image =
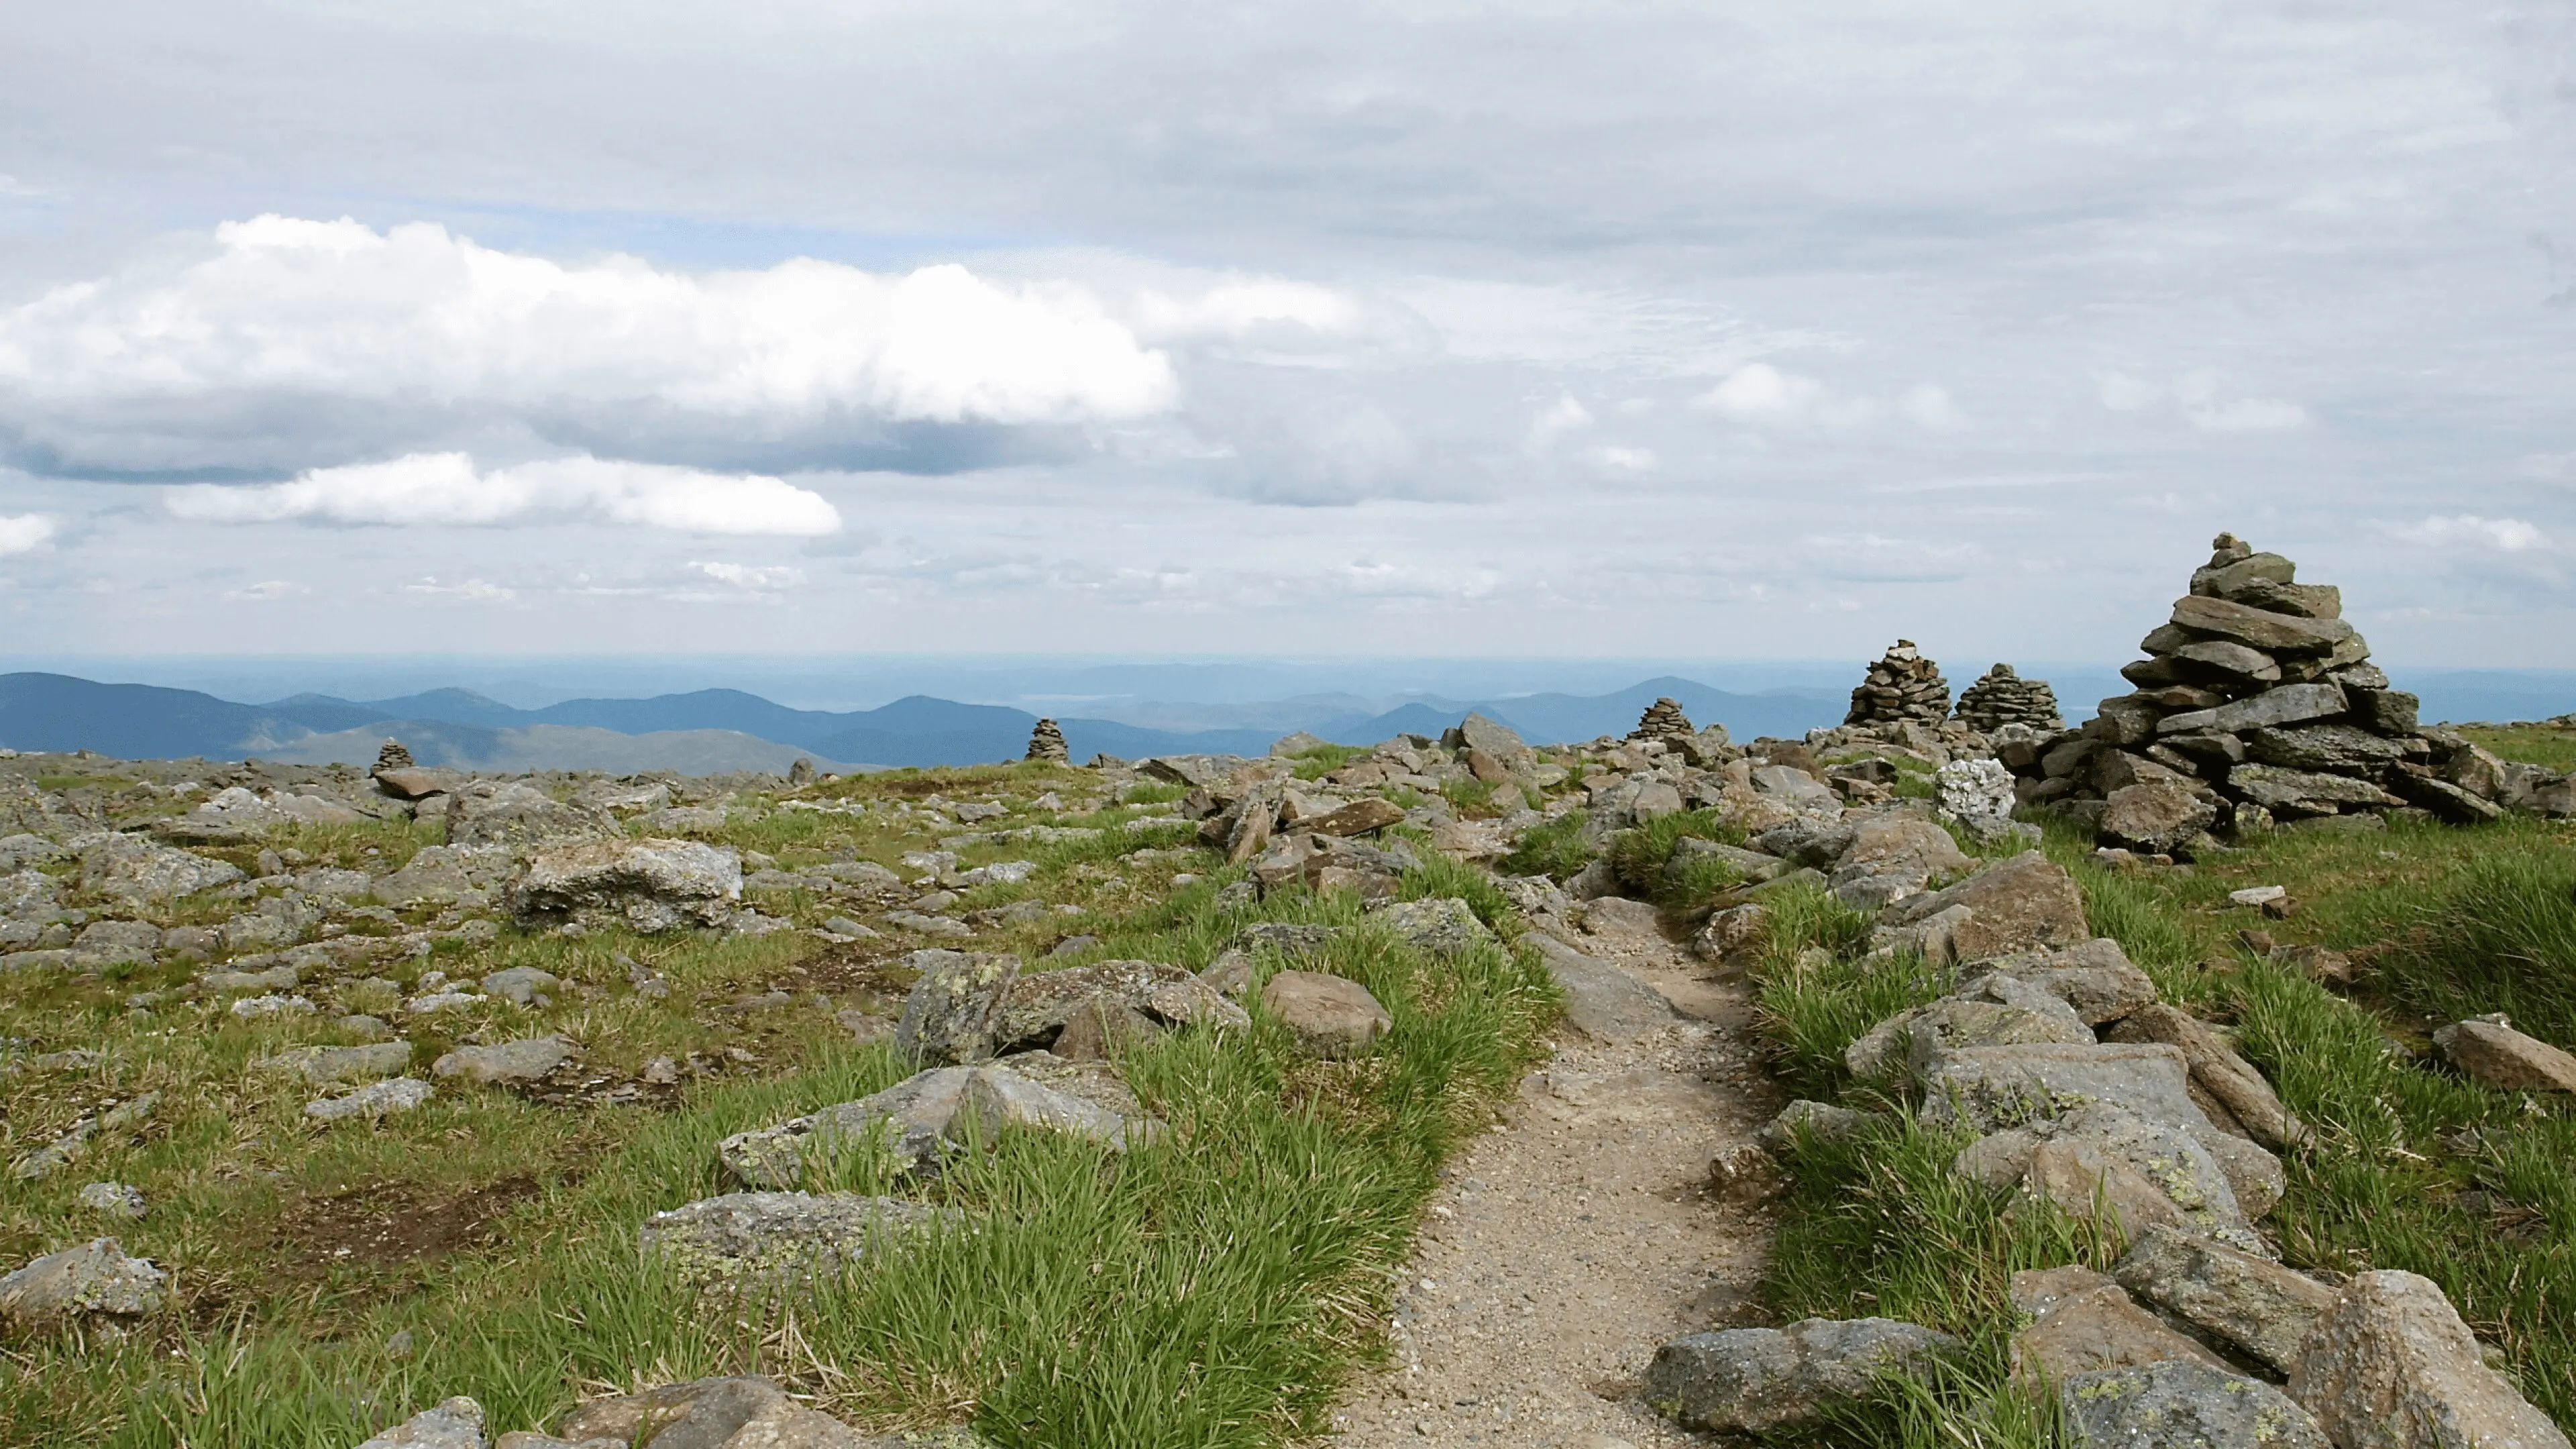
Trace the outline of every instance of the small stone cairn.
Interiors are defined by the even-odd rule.
[[[1645,710],[1638,725],[1626,738],[1634,743],[1652,740],[1672,741],[1691,737],[1697,732],[1677,701],[1669,697],[1660,697]]]
[[[2064,730],[2065,725],[2051,687],[2046,681],[2021,679],[2011,664],[1998,662],[1960,694],[1954,714],[1955,719],[1989,736],[2006,725],[2023,725],[2048,734]]]
[[[2102,702],[2093,721],[2050,739],[2007,743],[1998,753],[2017,776],[2021,800],[2092,820],[2109,843],[2157,852],[2187,851],[2203,833],[2415,810],[2458,822],[2493,819],[2509,805],[2552,813],[2565,784],[2529,767],[2511,766],[2448,730],[2418,728],[2416,696],[2391,688],[2360,634],[2342,618],[2338,588],[2297,582],[2294,562],[2223,533],[2168,619],[2141,642],[2146,657],[2122,669],[2137,690]]]
[[[416,762],[410,751],[399,740],[388,738],[381,747],[371,773],[382,773],[394,770],[407,770],[416,768]]]
[[[1869,671],[1864,683],[1854,689],[1845,725],[1882,725],[1915,722],[1938,727],[1950,714],[1950,692],[1937,664],[1922,655],[1912,640],[1900,639]]]
[[[1068,764],[1070,760],[1069,751],[1063,735],[1057,723],[1049,718],[1041,718],[1034,727],[1025,758],[1030,761],[1060,764]]]

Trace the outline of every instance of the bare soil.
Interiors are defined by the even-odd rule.
[[[1718,1197],[1709,1179],[1712,1158],[1749,1142],[1782,1101],[1756,1061],[1748,992],[1703,981],[1697,964],[1662,939],[1604,935],[1582,941],[1584,951],[1621,967],[1663,993],[1682,1015],[1672,1028],[1630,1041],[1599,1041],[1561,1027],[1551,1064],[1526,1078],[1503,1123],[1452,1162],[1397,1299],[1394,1365],[1361,1386],[1335,1417],[1339,1446],[1527,1446],[1531,1449],[1642,1449],[1699,1442],[1650,1413],[1638,1395],[1638,1378],[1664,1341],[1690,1332],[1762,1322],[1755,1289],[1766,1264],[1772,1224],[1760,1208]]]

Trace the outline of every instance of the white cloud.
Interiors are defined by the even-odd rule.
[[[2518,471],[2525,477],[2541,482],[2564,485],[2576,483],[2576,452],[2552,454],[2536,454],[2527,456],[2521,460]]]
[[[841,519],[832,504],[818,494],[767,476],[710,473],[692,469],[576,456],[479,471],[472,458],[464,453],[413,454],[386,462],[311,470],[287,483],[247,486],[193,485],[166,490],[164,504],[176,516],[197,521],[240,524],[296,520],[347,525],[438,525],[487,526],[584,519],[702,533],[819,536],[837,532]]]
[[[1965,420],[1948,391],[1940,386],[1926,383],[1910,389],[1899,402],[1899,408],[1910,420],[1927,429],[1946,430],[1962,426]]]
[[[284,580],[265,580],[227,591],[226,597],[245,601],[260,602],[292,597],[311,592],[304,585]]]
[[[1581,402],[1569,394],[1561,394],[1557,399],[1538,412],[1532,420],[1528,434],[1528,445],[1533,451],[1545,449],[1563,434],[1590,426],[1594,416]]]
[[[753,566],[721,561],[692,561],[687,567],[703,576],[749,591],[772,591],[795,586],[803,581],[803,571],[793,566]]]
[[[1813,422],[1839,427],[1862,423],[1876,414],[1877,406],[1866,398],[1834,398],[1818,380],[1783,371],[1765,362],[1751,362],[1732,371],[1712,390],[1693,401],[1735,421],[1747,423],[1801,424]]]
[[[479,578],[470,578],[454,584],[442,584],[434,575],[403,586],[403,593],[452,598],[473,602],[494,602],[511,600],[516,597],[516,590],[495,585]]]
[[[2274,399],[2244,397],[2223,399],[2221,382],[2214,372],[2198,371],[2186,376],[2174,391],[2193,427],[2206,431],[2237,432],[2289,430],[2305,426],[2310,420],[2306,410],[2295,403]]]
[[[2161,400],[2164,391],[2154,384],[2116,372],[2101,374],[2097,379],[2098,396],[2102,406],[2112,411],[2133,412],[2144,410]]]
[[[529,418],[552,411],[646,406],[686,423],[738,428],[850,415],[903,423],[1025,425],[1134,419],[1171,409],[1179,394],[1173,367],[1084,289],[1064,282],[997,282],[950,263],[887,276],[802,257],[758,271],[672,272],[621,255],[578,266],[485,248],[434,223],[401,224],[381,233],[353,220],[319,221],[267,215],[216,227],[210,255],[141,264],[104,279],[57,287],[0,316],[0,395],[19,393],[48,427],[69,407],[135,408],[173,430],[214,429],[227,401],[283,396],[390,406],[391,410]],[[1200,299],[1194,327],[1207,328],[1278,314],[1317,315],[1325,304],[1285,285],[1244,286]]]
[[[2396,539],[2423,546],[2460,546],[2486,548],[2504,552],[2522,552],[2549,546],[2549,538],[2535,525],[2524,520],[2463,515],[2431,516],[2412,524],[2382,524],[2383,529]]]
[[[32,552],[48,543],[56,534],[57,526],[50,517],[40,514],[0,515],[0,556]]]
[[[1645,472],[1654,470],[1657,466],[1657,456],[1650,450],[1642,448],[1611,445],[1597,449],[1595,456],[1604,466],[1624,471]]]

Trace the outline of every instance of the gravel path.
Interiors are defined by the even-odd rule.
[[[1682,1014],[1673,1027],[1629,1041],[1600,1041],[1561,1027],[1552,1063],[1526,1078],[1503,1123],[1452,1160],[1397,1302],[1395,1365],[1363,1384],[1335,1417],[1341,1447],[1485,1445],[1554,1449],[1642,1449],[1698,1442],[1648,1413],[1637,1397],[1637,1379],[1661,1343],[1682,1333],[1749,1322],[1771,1232],[1762,1213],[1708,1195],[1711,1158],[1748,1141],[1781,1102],[1753,1059],[1748,992],[1701,982],[1696,964],[1661,939],[1607,935],[1585,940],[1583,949],[1656,987]]]

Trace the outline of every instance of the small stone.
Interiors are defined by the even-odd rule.
[[[361,1443],[356,1449],[486,1449],[485,1412],[475,1399],[457,1396]]]
[[[1956,1347],[1957,1341],[1946,1335],[1893,1319],[1805,1320],[1784,1329],[1753,1328],[1696,1334],[1663,1345],[1646,1371],[1643,1386],[1646,1402],[1685,1427],[1720,1433],[1751,1433],[1806,1423],[1829,1402],[1868,1395],[1883,1373],[1910,1368]]]
[[[368,1084],[340,1097],[316,1100],[305,1107],[305,1115],[321,1122],[334,1122],[356,1117],[374,1118],[414,1109],[430,1099],[435,1092],[429,1083],[409,1078],[396,1078]]]
[[[562,991],[563,982],[551,973],[532,967],[512,967],[483,977],[481,984],[485,992],[524,1006],[543,1006],[549,1004],[551,996]]]
[[[1273,974],[1263,987],[1261,998],[1264,1008],[1289,1029],[1307,1054],[1331,1059],[1362,1054],[1394,1025],[1390,1014],[1364,986],[1344,978],[1310,971],[1284,970]]]
[[[443,1078],[459,1078],[477,1085],[503,1085],[525,1083],[543,1078],[577,1054],[577,1048],[563,1038],[552,1034],[484,1046],[464,1046],[439,1057],[431,1067],[433,1075]]]
[[[86,1184],[77,1195],[77,1202],[85,1209],[107,1216],[130,1220],[139,1219],[147,1214],[147,1204],[140,1189],[121,1183],[103,1181]]]

